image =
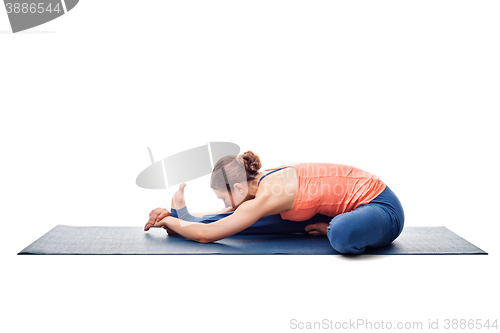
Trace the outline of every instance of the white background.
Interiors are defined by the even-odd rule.
[[[500,58],[500,4],[496,1],[108,1],[82,1],[66,15],[28,31],[12,34],[6,13],[0,8],[1,211],[1,330],[7,332],[188,332],[216,328],[222,332],[290,332],[290,319],[306,322],[323,320],[422,321],[425,328],[429,319],[498,319],[498,200],[499,196],[498,129]],[[406,211],[406,226],[444,226],[488,252],[489,256],[19,256],[18,252],[57,225],[144,226],[151,208],[168,207],[172,191],[144,190],[135,185],[135,177],[151,163],[146,147],[152,147],[156,160],[209,141],[229,141],[260,155],[265,169],[296,161],[348,163],[380,176],[399,196]],[[208,176],[188,183],[186,196],[191,212],[222,207],[208,187]]]

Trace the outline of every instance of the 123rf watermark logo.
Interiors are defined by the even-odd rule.
[[[79,0],[41,0],[37,1],[29,0],[4,0],[5,7],[13,33],[29,29],[40,25],[55,19],[65,14],[74,8],[78,4]]]

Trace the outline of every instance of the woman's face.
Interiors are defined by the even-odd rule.
[[[213,190],[217,197],[223,201],[226,208],[232,207],[236,209],[238,207],[247,200],[248,188],[247,183],[236,183],[231,190],[231,194],[227,191],[216,190],[216,189]]]

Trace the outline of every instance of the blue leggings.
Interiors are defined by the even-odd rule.
[[[237,234],[275,234],[298,233],[306,233],[304,229],[308,224],[322,222],[330,222],[327,231],[327,236],[333,248],[337,251],[344,254],[360,254],[368,247],[381,247],[386,246],[393,242],[401,233],[404,225],[404,212],[399,200],[388,186],[384,191],[369,203],[359,206],[352,211],[338,215],[333,218],[319,214],[306,221],[295,222],[282,219],[280,215],[272,215],[261,218],[253,225]],[[232,214],[230,213],[203,216],[198,223],[209,223],[217,221]],[[172,209],[170,214],[174,217],[178,217],[176,209]]]
[[[319,214],[306,221],[295,222],[282,219],[280,215],[278,214],[263,217],[249,227],[236,234],[241,235],[250,234],[254,235],[263,234],[279,234],[302,233],[307,233],[304,229],[308,224],[320,222],[327,222],[331,220],[331,217]],[[233,212],[209,215],[205,215],[201,218],[198,218],[191,216],[188,220],[195,222],[206,223],[211,223],[231,215]],[[178,217],[178,213],[176,209],[171,209],[171,216]]]
[[[367,247],[377,248],[386,246],[393,242],[402,232],[404,225],[404,212],[401,204],[399,200],[390,188],[387,186],[385,190],[368,204],[360,205],[352,211],[341,214],[336,216],[331,220],[327,229],[327,236],[333,248],[340,253],[351,254],[358,254],[364,252]]]

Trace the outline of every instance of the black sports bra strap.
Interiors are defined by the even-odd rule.
[[[279,168],[275,170],[269,172],[260,178],[259,183],[258,181],[258,186],[259,186],[261,181],[267,176],[270,174],[271,174],[284,168],[282,167],[280,168]]]

